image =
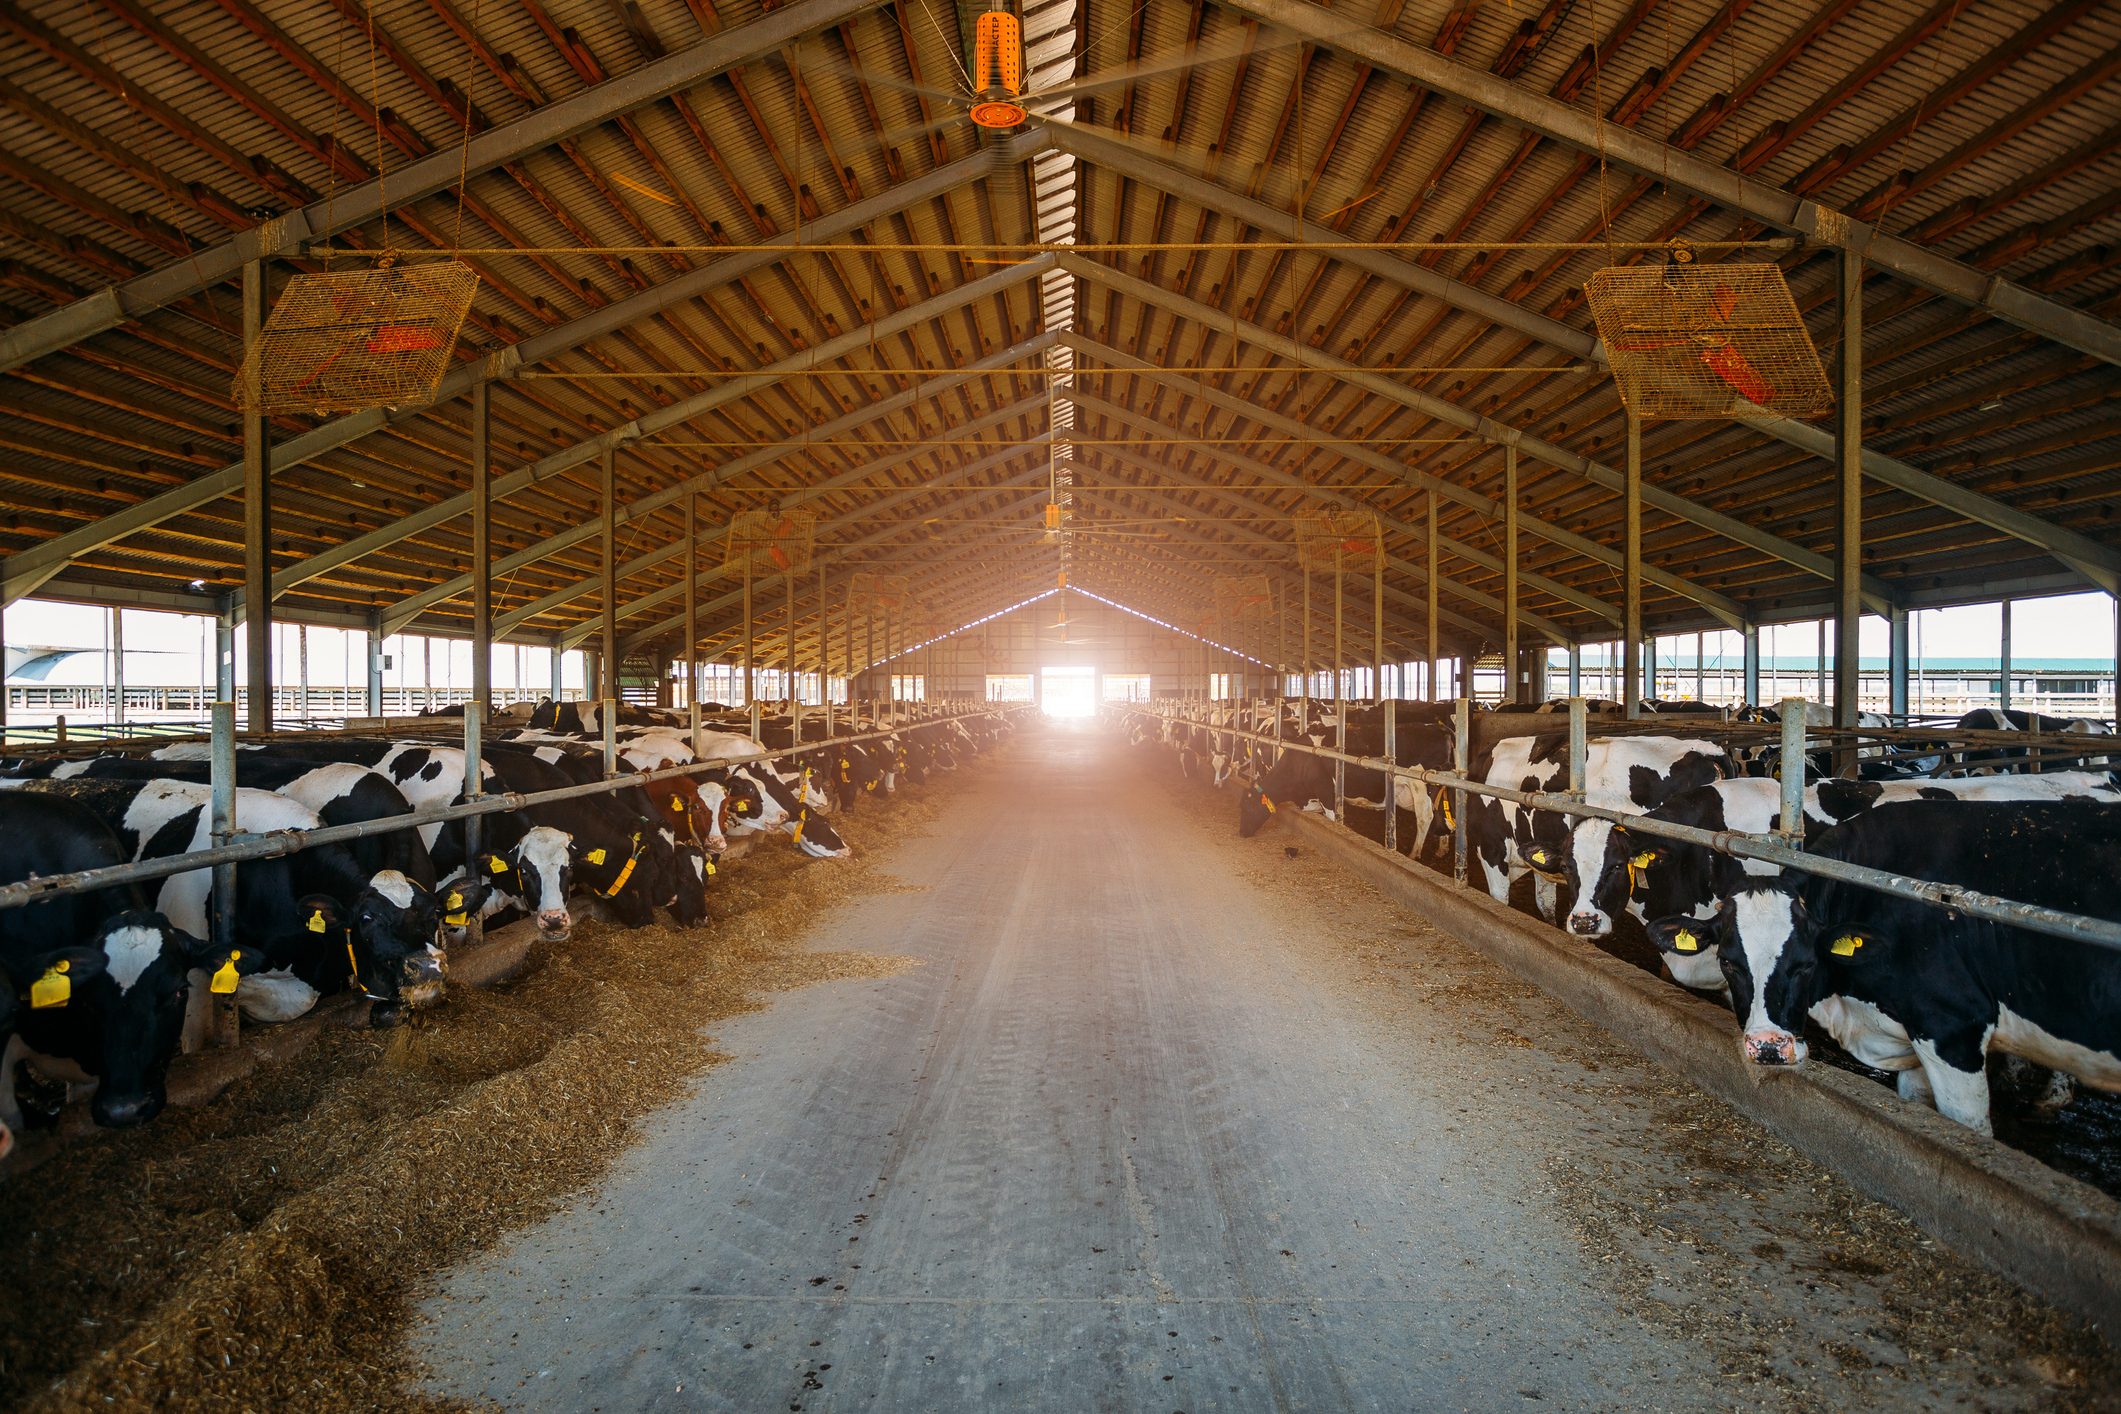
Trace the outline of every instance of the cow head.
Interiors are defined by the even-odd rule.
[[[4,1051],[15,1029],[18,1011],[65,1009],[79,990],[106,973],[106,955],[94,949],[72,948],[27,955],[13,961],[15,965],[0,973],[0,1051]],[[3,1116],[14,1109],[11,1096],[0,1096],[0,1160],[4,1160],[13,1148],[16,1136]]]
[[[644,927],[652,921],[660,881],[654,859],[649,827],[643,826],[615,839],[574,840],[571,855],[577,873],[596,896],[608,902],[626,927]]]
[[[1626,828],[1601,819],[1583,819],[1573,827],[1568,841],[1566,862],[1567,882],[1575,886],[1575,901],[1568,919],[1569,932],[1585,937],[1606,937],[1612,932],[1617,915],[1627,910],[1632,900],[1640,896],[1651,870],[1667,865],[1671,847],[1651,836],[1632,836]]]
[[[1241,838],[1252,838],[1273,816],[1278,809],[1265,790],[1255,785],[1245,789],[1240,796],[1240,809],[1239,832]]]
[[[473,862],[472,873],[497,894],[534,918],[541,939],[552,942],[564,941],[571,935],[571,916],[566,902],[572,884],[571,835],[552,826],[538,826],[527,832],[507,851],[482,854]]]
[[[370,1012],[370,1025],[381,1028],[397,1024],[406,1008],[422,1008],[441,1001],[446,983],[447,957],[440,942],[446,918],[466,920],[484,904],[490,886],[478,878],[460,878],[438,891],[429,890],[393,869],[376,872],[344,913],[329,896],[311,895],[299,903],[310,929],[322,932],[342,930],[351,970],[349,982],[375,1003]]]
[[[264,968],[266,956],[255,948],[219,948],[172,925],[161,913],[130,909],[106,920],[87,948],[104,959],[100,976],[89,963],[87,986],[73,989],[74,969],[44,975],[46,1007],[61,1005],[80,1014],[66,1019],[99,1029],[79,1058],[84,1068],[99,1078],[90,1116],[101,1127],[122,1128],[148,1122],[165,1108],[165,1070],[180,1041],[193,968],[207,970],[214,993],[232,994],[240,978]],[[39,1010],[36,983],[28,991],[32,1014]],[[67,995],[59,996],[55,982],[67,980]]]
[[[1762,1066],[1791,1066],[1803,1063],[1809,1052],[1802,1035],[1809,1012],[1830,990],[1818,946],[1821,931],[1806,910],[1794,877],[1751,880],[1724,901],[1714,919],[1702,920],[1679,916],[1660,918],[1649,925],[1650,935],[1662,951],[1681,955],[1718,948],[1720,967],[1734,1011],[1743,1024],[1742,1053],[1747,1060]]]
[[[823,813],[806,804],[801,806],[783,822],[796,846],[804,853],[813,857],[848,857],[852,851],[826,820]]]

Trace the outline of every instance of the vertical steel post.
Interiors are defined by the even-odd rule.
[[[1586,698],[1571,695],[1568,708],[1568,795],[1579,803],[1584,799],[1587,778],[1588,706]]]
[[[487,705],[485,699],[475,696],[465,707],[463,719],[463,749],[464,767],[463,796],[467,804],[483,797],[483,719]],[[467,867],[482,851],[483,817],[472,815],[464,818],[464,855]],[[472,911],[466,929],[468,942],[476,943],[483,938],[483,925],[478,912]]]
[[[1580,696],[1582,692],[1581,682],[1582,674],[1582,644],[1575,642],[1568,644],[1567,695],[1572,698]]]
[[[253,383],[246,393],[250,407],[242,413],[244,496],[244,601],[249,730],[260,733],[271,732],[273,723],[271,639],[272,597],[270,452],[266,418],[258,408],[257,363],[247,357],[256,345],[265,317],[265,273],[262,261],[252,260],[244,264],[241,303],[242,340]]]
[[[125,687],[122,609],[114,606],[109,609],[112,650],[112,695],[106,714],[108,720],[115,725],[122,725],[125,719],[124,710]]]
[[[235,720],[235,703],[219,700],[212,708],[209,766],[211,839],[215,846],[227,845],[237,839]],[[236,864],[222,863],[212,868],[213,912],[213,941],[217,947],[234,948],[237,939],[238,885]],[[237,1041],[240,1024],[234,996],[205,992],[204,1042],[216,1046],[234,1045]]]
[[[1823,705],[1828,702],[1828,664],[1826,619],[1822,618],[1815,623],[1816,637],[1816,700]]]
[[[482,792],[481,729],[491,696],[492,618],[491,575],[491,507],[490,384],[482,381],[474,386],[471,407],[471,472],[472,522],[471,572],[473,579],[473,631],[471,699],[464,709],[465,794],[468,801]],[[467,861],[481,852],[482,817],[472,815],[464,820]],[[469,935],[476,940],[482,931],[474,915]]]
[[[1426,699],[1432,703],[1440,702],[1437,679],[1439,657],[1438,644],[1439,605],[1438,600],[1438,499],[1435,490],[1425,492],[1426,542],[1424,566],[1426,581],[1426,612],[1425,635],[1426,670]]]
[[[1376,553],[1373,577],[1373,669],[1372,702],[1384,701],[1385,643],[1384,612],[1385,558],[1382,527],[1380,522],[1374,526]]]
[[[793,732],[792,743],[801,743],[801,714],[800,697],[796,685],[795,662],[796,608],[796,574],[792,569],[784,571],[785,603],[784,682],[789,700],[789,711]]]
[[[1332,669],[1335,703],[1335,750],[1346,751],[1346,721],[1344,622],[1344,577],[1341,552],[1336,544],[1334,564],[1334,648]],[[1345,822],[1345,762],[1336,758],[1334,766],[1334,807],[1336,820]]]
[[[1910,611],[1902,606],[1893,606],[1888,613],[1888,711],[1897,725],[1906,725],[1909,714]]]
[[[2004,710],[2010,709],[2012,697],[2012,648],[2012,601],[2005,599],[1999,603],[2000,623],[2000,694],[1999,707]]]
[[[1383,737],[1384,759],[1387,763],[1382,803],[1384,812],[1383,832],[1385,849],[1398,853],[1396,775],[1396,704],[1383,703]]]
[[[1805,738],[1806,699],[1785,697],[1780,702],[1781,752],[1778,773],[1781,786],[1779,831],[1789,847],[1802,849],[1804,840],[1802,801],[1806,771]]]
[[[702,743],[701,702],[701,677],[698,654],[697,587],[701,571],[697,518],[698,493],[688,493],[684,499],[683,532],[685,540],[684,574],[685,578],[684,609],[685,660],[690,730],[695,757],[699,756]]]
[[[1502,697],[1504,705],[1518,705],[1521,699],[1520,685],[1523,669],[1521,661],[1518,616],[1519,593],[1518,546],[1519,525],[1518,510],[1518,457],[1515,445],[1504,445],[1504,550],[1503,555],[1504,587],[1504,629],[1503,660],[1507,678]]]
[[[748,546],[744,552],[743,613],[743,658],[744,704],[748,709],[755,705],[756,693],[755,689],[753,569]]]
[[[1624,654],[1622,699],[1626,719],[1640,718],[1643,672],[1642,648],[1641,531],[1642,446],[1640,418],[1631,410],[1626,415],[1626,443],[1624,497],[1624,544],[1623,567],[1624,593]]]
[[[564,685],[564,652],[560,636],[556,634],[551,641],[549,652],[550,682],[550,699],[556,704],[562,700]]]
[[[1468,862],[1467,852],[1468,836],[1466,809],[1466,790],[1455,787],[1450,793],[1453,806],[1451,823],[1453,835],[1453,868],[1455,881],[1462,886],[1466,883]],[[1471,762],[1470,740],[1471,700],[1462,695],[1456,701],[1454,711],[1454,745],[1453,770],[1460,778],[1466,778]]]
[[[820,555],[818,574],[818,639],[817,660],[825,738],[831,741],[835,732],[831,699],[830,678],[829,595],[824,557]]]
[[[366,635],[367,671],[366,675],[367,715],[378,718],[384,715],[383,648],[385,640],[378,621],[372,619]],[[232,696],[231,692],[224,691],[224,696]]]
[[[1837,258],[1841,337],[1835,365],[1836,401],[1834,421],[1837,486],[1837,543],[1835,553],[1835,620],[1834,723],[1842,729],[1856,727],[1860,705],[1860,628],[1862,612],[1861,585],[1863,541],[1861,471],[1863,399],[1863,256],[1853,249],[1842,249]]]
[[[1312,645],[1311,622],[1311,575],[1308,566],[1300,566],[1303,577],[1302,639],[1299,656],[1301,661],[1303,722],[1309,724],[1309,700],[1312,694],[1311,651]]]
[[[1705,659],[1704,655],[1705,633],[1697,631],[1695,648],[1696,646],[1695,698],[1697,702],[1705,701]]]
[[[1757,623],[1747,622],[1743,628],[1743,698],[1746,706],[1761,706],[1761,668],[1760,629]]]

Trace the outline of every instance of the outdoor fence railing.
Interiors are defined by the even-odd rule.
[[[1396,778],[1406,777],[1453,792],[1454,808],[1450,814],[1456,884],[1467,885],[1467,816],[1462,802],[1469,792],[1578,818],[1605,819],[1637,832],[1703,846],[1732,857],[1757,860],[2019,928],[2121,951],[2121,923],[2086,917],[1957,886],[1916,879],[1807,853],[1802,848],[1804,761],[1811,736],[1803,724],[1803,699],[1785,699],[1777,738],[1781,751],[1781,820],[1798,824],[1775,835],[1704,830],[1584,802],[1589,719],[1583,698],[1575,698],[1568,716],[1568,792],[1529,792],[1470,780],[1472,711],[1466,699],[1457,700],[1453,718],[1455,771],[1408,766],[1231,726],[1198,720],[1189,713],[1150,704],[1148,714],[1187,721],[1214,733],[1383,772],[1389,846],[1396,821]],[[1979,736],[2024,746],[2024,733],[1958,733],[1955,740]],[[1660,723],[1664,734],[1686,733],[1693,724],[1680,717]],[[1385,714],[1388,753],[1392,753],[1395,714]],[[1336,800],[1336,821],[1346,804]]]

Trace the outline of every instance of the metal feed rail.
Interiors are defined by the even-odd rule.
[[[65,895],[148,881],[196,869],[293,854],[310,847],[367,838],[446,821],[470,818],[608,792],[657,781],[778,759],[848,743],[884,738],[934,722],[1006,715],[1009,709],[989,709],[934,716],[886,729],[783,749],[620,775],[610,779],[540,792],[489,794],[460,805],[424,807],[389,819],[252,836],[224,845],[172,857],[34,879],[0,886],[0,909],[17,908]],[[389,736],[386,731],[366,735]]]
[[[1569,793],[1528,792],[1476,782],[1461,774],[1409,766],[1285,740],[1239,728],[1200,721],[1184,713],[1152,711],[1154,715],[1188,721],[1207,730],[1380,771],[1387,776],[1387,799],[1393,798],[1392,779],[1404,776],[1456,792],[1459,802],[1453,825],[1456,882],[1465,884],[1466,843],[1463,795],[1468,791],[1574,817],[1604,819],[1638,832],[1705,846],[1725,855],[1759,860],[2019,928],[2121,951],[2121,923],[2095,919],[1945,884],[1933,883],[1806,853],[1801,849],[1802,827],[1782,833],[1781,840],[1734,831],[1708,831],[1583,803],[1586,745],[1584,699],[1571,699]],[[1791,699],[1801,710],[1783,712],[1783,761],[1803,760],[1802,699]],[[1782,777],[1782,819],[1801,821],[1802,770]],[[1470,710],[1461,698],[1456,715],[1457,755],[1461,772],[1468,764]]]

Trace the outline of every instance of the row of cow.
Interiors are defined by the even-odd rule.
[[[1979,1131],[1992,1132],[1986,1058],[1992,1050],[2054,1071],[2043,1102],[2066,1104],[2075,1081],[2121,1091],[2121,953],[1986,920],[1594,818],[1574,817],[1468,791],[1463,805],[1469,877],[1502,903],[1529,874],[1533,907],[1544,920],[1586,939],[1609,936],[1622,916],[1641,924],[1674,982],[1725,1000],[1740,1023],[1742,1055],[1758,1066],[1792,1066],[1807,1058],[1806,1028],[1816,1025],[1862,1063],[1896,1074],[1900,1091]],[[1898,780],[1813,777],[1802,792],[1805,852],[2087,917],[2121,922],[2121,885],[2103,864],[2121,857],[2121,791],[2106,771],[2019,773],[1991,760],[1976,775]],[[1587,805],[1720,834],[1772,835],[1782,829],[1780,781],[1755,775],[1715,732],[1593,738],[1584,764]],[[1332,762],[1301,752],[1233,751],[1216,773],[1239,787],[1241,834],[1251,835],[1279,809],[1319,809],[1332,800]],[[1504,737],[1474,758],[1471,779],[1526,793],[1567,788],[1566,734]],[[1396,804],[1413,815],[1409,853],[1419,860],[1440,857],[1451,845],[1450,799],[1402,777]],[[1400,764],[1448,769],[1452,733],[1429,704],[1402,703],[1396,730]],[[1135,742],[1161,741],[1185,758],[1213,757],[1212,727],[1140,713],[1123,722]],[[1381,801],[1384,774],[1347,766],[1348,805]],[[1349,751],[1382,756],[1381,718],[1360,725],[1351,713]]]
[[[26,1064],[55,1104],[89,1095],[95,1123],[115,1128],[150,1120],[163,1106],[167,1061],[203,1034],[208,995],[231,995],[245,1020],[282,1023],[308,1013],[322,996],[353,989],[369,999],[369,1024],[384,1028],[443,996],[450,945],[463,941],[475,919],[496,925],[528,917],[543,940],[564,941],[584,907],[624,927],[649,925],[660,910],[683,927],[707,920],[709,887],[723,853],[744,836],[786,836],[803,854],[830,859],[851,853],[828,819],[994,747],[1011,727],[1005,714],[924,720],[808,714],[799,736],[793,719],[709,723],[698,738],[667,715],[626,707],[616,728],[620,785],[450,821],[391,827],[399,816],[467,801],[465,751],[430,741],[292,735],[238,748],[234,824],[245,835],[364,825],[359,838],[235,865],[232,933],[213,942],[213,870],[192,869],[143,884],[65,895],[0,914],[0,1158],[23,1127],[17,1075]],[[0,884],[184,855],[211,847],[211,791],[206,745],[188,741],[140,755],[0,762]],[[546,704],[495,731],[481,748],[479,795],[523,797],[604,782],[603,723],[594,704]],[[706,764],[708,769],[649,782],[623,779],[662,768]],[[769,763],[744,758],[789,750]]]

